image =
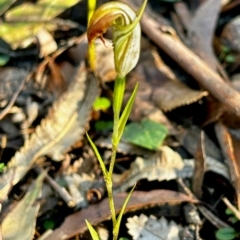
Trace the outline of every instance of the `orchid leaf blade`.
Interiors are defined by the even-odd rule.
[[[138,88],[138,84],[136,84],[136,85],[133,92],[132,93],[129,99],[121,116],[119,121],[118,136],[119,142],[122,135],[127,121],[131,112],[131,111],[134,101],[135,100]]]
[[[92,226],[86,219],[85,221],[86,223],[89,231],[93,240],[101,240],[98,235],[98,234],[94,228]]]

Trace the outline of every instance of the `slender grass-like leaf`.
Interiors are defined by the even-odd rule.
[[[105,179],[109,179],[109,175],[104,163],[103,159],[102,159],[100,154],[96,146],[93,142],[87,132],[86,134],[87,138],[91,145],[98,160],[100,164],[100,166],[104,175]]]
[[[130,114],[137,92],[138,88],[138,83],[137,83],[131,96],[128,101],[122,114],[119,121],[118,136],[118,141],[120,141],[120,139],[123,133],[125,126]]]
[[[89,231],[93,240],[101,240],[98,235],[98,234],[94,228],[92,226],[86,219],[85,221],[86,223]]]
[[[123,214],[129,201],[132,194],[135,188],[136,184],[135,182],[135,184],[131,190],[128,194],[128,195],[125,200],[120,212],[118,216],[116,224],[113,230],[113,234],[114,236],[118,236],[120,226]]]

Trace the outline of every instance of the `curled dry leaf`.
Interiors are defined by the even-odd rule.
[[[33,133],[29,140],[25,141],[24,145],[8,163],[7,170],[0,178],[0,199],[5,199],[10,187],[18,182],[32,166],[35,160],[39,157],[47,154],[52,156],[53,159],[57,160],[61,160],[61,155],[75,142],[80,139],[85,131],[85,127],[89,117],[91,107],[98,94],[98,89],[96,79],[92,77],[87,80],[87,70],[82,62],[74,79],[65,93],[61,95],[59,99],[55,103],[47,116],[36,129],[35,133]]]
[[[130,169],[126,171],[122,175],[114,177],[116,188],[115,186],[114,193],[123,192],[134,185],[138,181],[144,179],[151,181],[158,180],[158,181],[169,180],[179,178],[188,178],[193,176],[195,161],[194,159],[188,159],[182,160],[179,154],[175,152],[166,146],[164,146],[163,153],[159,152],[148,157],[147,159],[138,157],[131,165]],[[229,172],[225,165],[218,161],[210,157],[206,157],[206,166],[205,171],[211,171],[223,176],[227,179],[230,179]]]

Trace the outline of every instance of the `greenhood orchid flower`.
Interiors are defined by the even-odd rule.
[[[112,154],[108,170],[97,148],[88,135],[87,136],[90,143],[97,157],[101,167],[106,185],[108,195],[109,205],[113,226],[113,240],[117,240],[118,238],[121,220],[127,204],[134,189],[134,186],[125,200],[118,217],[116,213],[112,187],[112,180],[113,172],[118,146],[133,105],[137,93],[138,85],[137,83],[135,87],[122,112],[121,112],[126,80],[126,76],[136,65],[139,58],[140,50],[140,45],[141,31],[139,22],[148,0],[144,0],[143,4],[139,11],[136,13],[126,4],[119,2],[109,2],[99,7],[95,12],[90,20],[87,33],[89,44],[91,46],[95,38],[100,37],[104,44],[103,34],[111,27],[113,34],[113,44],[115,68],[117,75],[114,85],[113,100],[113,124],[112,147]],[[86,222],[90,232],[94,240],[99,240],[98,234],[94,229],[89,222]]]
[[[136,13],[127,5],[123,3],[119,2],[111,2],[104,4],[98,8],[92,17],[89,23],[87,32],[88,40],[91,45],[95,38],[100,37],[104,43],[103,34],[106,33],[107,29],[111,27],[113,32],[113,40],[114,54],[115,68],[117,73],[119,77],[125,77],[136,65],[139,58],[140,50],[140,45],[141,31],[139,22],[146,5],[147,0],[145,0],[140,10]]]

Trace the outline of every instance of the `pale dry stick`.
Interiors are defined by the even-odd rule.
[[[167,26],[160,24],[146,14],[144,14],[141,20],[141,26],[142,30],[153,42],[170,56],[174,60],[189,74],[201,85],[213,95],[218,101],[222,103],[226,110],[239,116],[240,116],[240,94],[231,87],[228,83],[224,82],[222,78],[215,72],[201,59],[183,44],[177,37],[170,34],[174,30]],[[132,1],[128,0],[121,0],[133,6]]]
[[[45,178],[46,180],[49,184],[54,190],[64,201],[68,206],[68,207],[72,208],[76,206],[76,201],[70,195],[65,188],[60,186],[55,180],[46,173]],[[39,168],[39,167],[35,169],[37,173],[42,173],[43,171],[43,169]]]
[[[0,120],[1,120],[7,115],[11,108],[14,104],[18,96],[23,88],[26,81],[26,77],[24,77],[18,88],[14,94],[13,94],[11,99],[8,104],[0,114]]]
[[[222,200],[226,205],[234,214],[238,219],[239,221],[240,219],[240,211],[233,205],[232,204],[225,196]]]

